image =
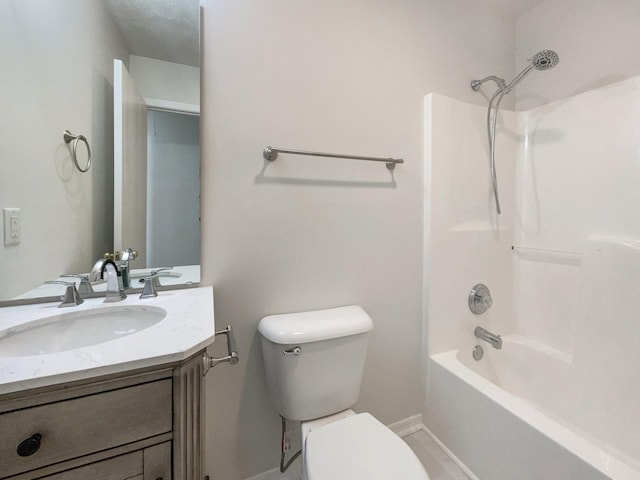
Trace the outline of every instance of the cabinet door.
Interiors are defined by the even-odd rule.
[[[94,480],[143,480],[143,451],[138,451],[124,455],[105,460],[42,478],[41,480],[85,480],[89,479]]]
[[[144,475],[142,480],[171,480],[172,476],[172,446],[171,442],[166,442],[161,444],[150,447],[144,449],[143,454],[143,465]]]

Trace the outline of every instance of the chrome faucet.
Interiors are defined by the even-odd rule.
[[[104,302],[106,303],[113,302],[123,301],[126,297],[124,290],[121,273],[113,260],[106,260],[102,263],[100,278],[103,280],[106,272],[107,289]]]
[[[131,288],[130,279],[130,262],[136,259],[138,255],[138,251],[131,248],[125,248],[120,255],[120,259],[119,264],[122,280],[124,288]]]
[[[105,258],[101,258],[96,261],[91,270],[89,274],[88,281],[91,282],[97,282],[102,279],[102,273],[104,265],[107,260]]]
[[[479,326],[475,328],[474,334],[476,337],[489,343],[496,349],[502,349],[502,340],[500,335],[494,334],[482,327]]]

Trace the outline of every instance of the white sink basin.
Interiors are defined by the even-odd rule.
[[[158,323],[166,317],[167,311],[161,308],[152,306],[112,306],[80,311],[64,313],[32,321],[0,331],[0,356],[4,357],[27,356],[56,353],[99,344],[122,338],[146,329]]]

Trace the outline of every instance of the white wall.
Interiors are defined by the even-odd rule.
[[[20,245],[7,247],[0,243],[0,298],[9,298],[37,286],[45,279],[57,278],[60,274],[87,271],[98,256],[110,248],[112,243],[113,161],[112,63],[114,57],[126,58],[128,54],[120,37],[99,0],[83,1],[62,0],[53,4],[46,0],[11,0],[0,2],[0,56],[3,60],[2,88],[0,92],[0,207],[20,207],[22,217],[22,241]],[[62,139],[64,129],[85,135],[90,142],[93,158],[91,170],[83,175],[73,167],[69,149]],[[82,144],[77,151],[84,153]]]
[[[420,412],[423,393],[421,345],[422,328],[423,154],[423,95],[435,91],[483,105],[484,98],[470,89],[469,80],[487,72],[512,71],[513,21],[482,8],[474,1],[385,1],[204,0],[202,129],[203,283],[215,285],[217,324],[235,326],[242,362],[235,368],[218,368],[208,377],[208,473],[220,480],[238,480],[278,466],[280,419],[268,401],[256,325],[264,315],[355,303],[364,306],[377,325],[371,337],[363,388],[356,410],[371,412],[387,424]],[[262,160],[262,149],[270,144],[289,148],[402,157],[406,161],[392,175],[380,164],[281,155],[272,165]]]
[[[136,87],[151,106],[158,106],[153,103],[161,101],[165,107],[172,105],[174,109],[188,111],[199,106],[200,102],[200,69],[196,67],[159,60],[141,56],[131,55],[129,59],[129,66],[130,72],[136,83]]]
[[[517,110],[525,110],[634,76],[640,73],[640,3],[636,0],[546,0],[517,18],[516,26],[515,68],[519,70],[525,65],[524,61],[540,49],[553,49],[560,55],[560,63],[555,69],[545,72],[534,72],[514,90]]]

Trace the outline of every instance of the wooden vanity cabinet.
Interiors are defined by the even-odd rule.
[[[171,479],[171,442],[164,443],[126,454],[93,463],[80,467],[54,474],[41,477],[41,480],[87,480],[91,479],[100,480],[146,480]]]
[[[202,480],[202,427],[204,399],[202,368],[202,351],[184,362],[139,370],[0,396],[0,480],[86,480]]]

